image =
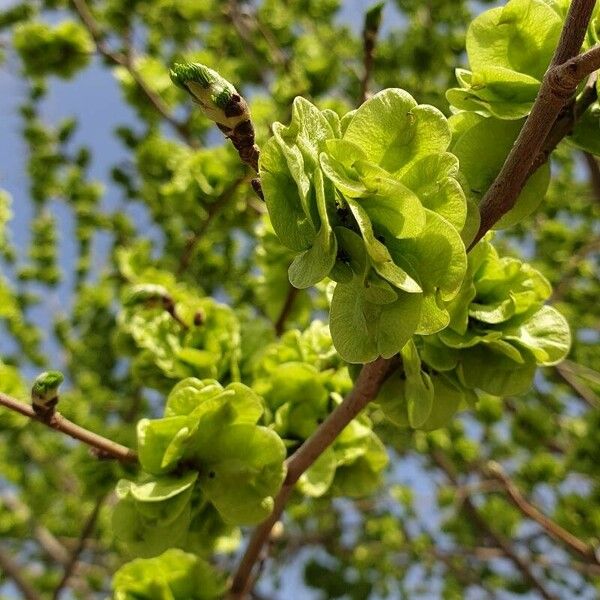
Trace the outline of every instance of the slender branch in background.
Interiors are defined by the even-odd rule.
[[[484,470],[485,474],[492,477],[502,484],[504,490],[513,503],[523,514],[537,523],[546,531],[549,536],[564,544],[573,552],[579,555],[585,560],[593,564],[600,565],[600,560],[593,547],[583,541],[563,528],[557,523],[545,515],[534,506],[525,498],[516,485],[504,471],[501,465],[495,462],[490,461],[485,465]]]
[[[268,541],[272,528],[279,519],[298,479],[333,442],[348,424],[376,397],[380,387],[391,369],[393,359],[378,358],[373,362],[364,365],[353,388],[345,398],[317,429],[286,462],[287,474],[284,484],[275,499],[275,506],[270,516],[254,530],[234,577],[230,594],[230,600],[239,600],[245,597],[249,592],[253,581],[252,572],[255,564],[259,558],[264,544]]]
[[[578,83],[600,67],[600,46],[574,58],[581,47],[596,0],[572,0],[558,46],[550,66],[544,77],[531,111],[499,174],[486,193],[480,204],[481,224],[478,232],[471,246],[475,245],[496,222],[512,208],[532,171],[537,156],[543,152],[544,144],[561,112],[573,97]]]
[[[100,457],[116,459],[122,462],[134,463],[138,461],[137,455],[133,450],[77,425],[56,411],[49,419],[45,419],[36,414],[32,407],[12,397],[0,392],[0,405],[67,435],[92,447]]]
[[[43,551],[54,561],[65,566],[69,560],[69,552],[48,529],[37,523],[34,519],[32,510],[24,503],[19,499],[11,495],[1,496],[0,502],[6,506],[12,513],[22,513],[32,528],[34,537],[38,542]]]
[[[96,502],[93,509],[83,527],[77,544],[65,568],[63,575],[56,588],[53,595],[53,600],[58,600],[62,591],[67,585],[76,568],[79,558],[85,547],[88,539],[92,534],[96,524],[98,516],[107,495],[102,495]]]
[[[293,307],[295,301],[300,291],[299,289],[290,284],[289,285],[288,291],[281,310],[274,325],[277,337],[283,334],[285,327],[285,323]]]
[[[473,502],[470,497],[465,497],[462,505],[469,515],[473,523],[484,535],[492,540],[503,552],[506,557],[511,561],[521,574],[524,580],[530,584],[545,600],[558,600],[555,596],[549,593],[531,570],[529,563],[522,558],[514,551],[509,542],[504,536],[495,531],[481,514]],[[445,474],[451,483],[455,486],[459,486],[458,475],[453,465],[443,453],[439,451],[433,451],[431,454],[432,459]]]
[[[597,158],[590,153],[584,151],[582,154],[589,172],[589,176],[590,186],[592,190],[595,201],[600,205],[600,165]]]
[[[42,598],[33,587],[26,578],[22,575],[20,567],[9,554],[0,549],[0,568],[7,578],[11,580],[22,595],[25,600],[42,600]]]
[[[374,58],[374,53],[382,18],[382,14],[385,2],[379,2],[367,10],[364,21],[363,34],[363,75],[361,81],[360,102],[361,104],[366,101],[369,95],[369,86],[372,73]]]
[[[233,198],[240,185],[248,179],[244,176],[238,178],[228,187],[223,192],[214,202],[206,207],[207,215],[199,228],[187,241],[184,248],[177,271],[177,275],[181,275],[188,268],[197,245],[208,228],[214,219],[229,203]]]
[[[118,66],[124,67],[129,73],[155,110],[179,135],[190,147],[197,147],[199,143],[192,137],[187,125],[177,120],[170,112],[169,108],[155,91],[151,89],[140,74],[135,68],[132,60],[133,50],[126,40],[126,50],[124,54],[112,51],[106,43],[104,33],[98,24],[85,0],[72,0],[73,5],[80,19],[90,34],[96,46],[98,52],[110,62]]]
[[[553,293],[550,299],[550,303],[555,303],[562,299],[569,287],[572,277],[583,260],[587,259],[589,255],[600,250],[600,237],[590,241],[582,246],[575,252],[571,256],[567,263],[563,268],[563,273],[561,278],[554,287]]]
[[[555,366],[555,370],[563,380],[567,383],[569,387],[591,407],[596,409],[600,409],[600,399],[591,388],[579,380],[573,370],[566,365],[561,363]]]

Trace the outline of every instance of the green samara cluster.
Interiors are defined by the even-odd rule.
[[[253,370],[253,388],[264,398],[266,406],[265,421],[284,440],[289,454],[293,453],[318,427],[352,388],[352,382],[346,366],[341,360],[332,343],[328,327],[319,321],[315,321],[303,332],[292,330],[285,333],[279,341],[268,346]],[[373,431],[370,419],[364,414],[350,423],[327,450],[322,453],[314,465],[305,472],[299,480],[298,487],[303,494],[314,497],[325,495],[359,497],[373,493],[381,483],[381,477],[388,462],[387,451],[379,438]]]
[[[173,548],[154,558],[146,559],[137,559],[126,564],[115,573],[112,583],[114,593],[113,600],[216,600],[224,596],[226,589],[225,579],[206,561],[192,554]]]
[[[118,483],[116,492],[119,499],[114,512],[113,522],[115,533],[133,555],[145,557],[158,555],[173,546],[203,554],[235,547],[239,538],[236,526],[258,523],[269,515],[273,507],[273,497],[281,487],[285,474],[285,447],[279,436],[272,430],[257,424],[264,412],[263,400],[251,389],[243,384],[233,383],[224,388],[217,381],[188,378],[177,384],[168,396],[163,419],[141,419],[137,427],[139,461],[143,472],[137,482],[123,479]]]
[[[458,293],[466,268],[465,241],[470,241],[477,227],[476,207],[468,204],[458,179],[458,160],[447,151],[451,141],[450,127],[444,116],[435,107],[418,105],[410,95],[401,89],[386,89],[341,119],[331,110],[321,111],[301,97],[294,101],[290,126],[274,123],[273,136],[263,148],[260,161],[261,182],[272,226],[283,244],[297,253],[288,271],[292,286],[307,288],[328,277],[337,282],[331,303],[330,324],[334,345],[344,360],[355,363],[368,362],[379,356],[389,357],[400,351],[413,334],[432,334],[448,325],[449,315],[445,304]]]
[[[433,429],[446,425],[459,408],[475,404],[478,391],[501,397],[523,394],[531,387],[537,366],[547,366],[559,363],[569,351],[571,341],[568,323],[557,310],[544,304],[551,294],[551,288],[547,280],[534,268],[514,258],[500,256],[487,240],[482,240],[470,254],[468,271],[459,293],[448,307],[451,317],[449,326],[435,335],[417,336],[401,352],[403,368],[384,383],[378,401],[385,414],[398,425],[416,428]]]

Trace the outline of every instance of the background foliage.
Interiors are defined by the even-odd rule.
[[[77,423],[127,445],[135,446],[135,421],[162,418],[164,399],[176,382],[190,376],[227,382],[240,379],[263,395],[273,416],[282,405],[278,393],[286,381],[285,368],[309,371],[316,401],[307,414],[292,403],[276,420],[279,435],[300,439],[351,386],[348,374],[315,323],[305,334],[289,331],[277,342],[274,326],[288,297],[287,267],[293,256],[275,237],[235,151],[169,80],[167,66],[183,57],[216,67],[249,99],[259,144],[265,144],[273,121],[289,122],[295,95],[343,114],[360,103],[363,62],[359,3],[322,0],[244,2],[208,0],[98,1],[88,4],[51,0],[9,4],[0,12],[2,79],[18,92],[3,100],[0,212],[0,390],[26,399],[32,376],[45,367],[65,372],[60,411]],[[430,433],[393,427],[377,409],[368,414],[377,436],[353,431],[364,497],[331,499],[308,480],[300,481],[305,497],[291,504],[257,590],[257,597],[373,598],[598,597],[600,567],[571,553],[510,501],[511,485],[557,523],[591,546],[600,541],[600,484],[598,467],[600,387],[600,319],[598,271],[600,195],[597,164],[567,144],[553,157],[551,185],[545,201],[533,215],[495,237],[505,254],[525,258],[553,283],[552,301],[568,319],[574,337],[568,362],[538,371],[533,389],[521,397],[485,397],[448,427]],[[130,558],[123,543],[112,535],[115,481],[134,477],[128,467],[91,457],[87,448],[4,410],[0,414],[0,556],[16,562],[29,586],[43,598],[53,595],[88,523],[89,539],[62,597],[101,598],[109,594],[111,574]],[[386,5],[373,68],[371,88],[403,87],[420,103],[430,103],[449,115],[445,90],[455,85],[454,67],[464,64],[465,28],[486,3],[397,0]],[[285,327],[305,329],[327,306],[324,286],[296,293]],[[218,566],[231,573],[238,557],[239,530],[220,529]],[[329,469],[332,492],[349,495],[347,449],[340,443],[332,448],[347,466]],[[123,108],[94,101],[95,87],[109,85],[117,84]],[[140,310],[140,287],[150,284],[174,302],[176,313],[146,296]],[[112,130],[92,138],[86,118],[105,124]],[[10,598],[15,589],[4,562],[3,594]],[[26,180],[5,171],[7,163],[26,167]],[[488,460],[501,464],[504,471],[489,471]],[[224,304],[239,309],[239,322]],[[13,162],[24,150],[26,165]]]

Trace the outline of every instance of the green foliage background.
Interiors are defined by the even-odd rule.
[[[10,190],[0,192],[0,390],[26,400],[33,375],[47,367],[66,373],[59,409],[75,422],[132,447],[136,445],[136,421],[163,417],[164,400],[175,383],[187,377],[245,382],[264,396],[277,432],[294,447],[351,387],[350,376],[313,318],[327,313],[325,286],[297,292],[280,343],[273,327],[288,294],[287,268],[294,255],[275,236],[234,150],[170,80],[167,66],[183,58],[210,65],[235,84],[249,101],[260,146],[267,141],[273,121],[289,122],[293,98],[302,95],[320,108],[343,114],[359,104],[363,46],[353,3],[333,0],[265,0],[259,3],[210,0],[97,1],[90,4],[98,30],[94,40],[69,1],[19,2],[0,12],[1,68],[21,78],[24,100],[13,104],[27,156],[28,203],[11,203]],[[484,397],[447,427],[430,432],[394,427],[379,409],[371,411],[319,466],[337,499],[322,495],[321,481],[304,480],[275,541],[258,591],[266,597],[336,597],[479,598],[502,590],[508,598],[540,594],[497,546],[503,539],[557,598],[595,598],[600,588],[600,569],[574,556],[515,508],[482,467],[489,459],[501,463],[525,495],[559,524],[593,546],[600,542],[600,384],[599,227],[600,201],[581,151],[565,143],[552,158],[552,178],[546,199],[534,214],[494,238],[504,254],[527,259],[555,287],[551,301],[567,317],[574,338],[568,362],[537,371],[534,388],[521,397]],[[113,533],[114,488],[117,480],[136,479],[132,469],[92,457],[87,448],[4,410],[0,411],[0,550],[15,558],[33,587],[45,598],[55,589],[89,515],[100,506],[91,541],[64,597],[101,598],[109,594],[111,574],[131,557]],[[396,86],[449,115],[445,91],[455,85],[454,68],[465,63],[465,32],[470,20],[486,3],[398,0],[388,3],[375,55],[372,90]],[[119,87],[126,116],[111,134],[119,148],[119,159],[103,156],[102,144],[80,142],[78,118],[48,121],[45,106],[64,79],[75,105],[100,68],[111,73]],[[219,566],[227,574],[235,569],[240,532],[214,517],[216,546]],[[312,385],[314,405],[301,407],[302,393],[289,389],[286,398],[299,398],[282,412],[281,387],[304,377]],[[187,330],[155,298],[170,297]],[[31,231],[28,239],[11,229],[12,214]],[[11,597],[11,582],[4,578],[1,592]],[[93,168],[99,162],[111,165],[109,174]],[[260,515],[244,515],[243,523],[260,520]],[[73,225],[73,235],[64,226],[66,214]],[[0,139],[3,154],[15,151]]]

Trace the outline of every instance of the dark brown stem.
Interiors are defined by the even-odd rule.
[[[379,4],[367,11],[364,22],[363,31],[363,75],[361,80],[360,95],[360,104],[366,101],[369,95],[369,87],[374,61],[374,53],[381,22],[381,16],[383,5]]]
[[[285,323],[293,307],[295,301],[299,294],[300,290],[290,284],[285,300],[279,315],[274,325],[277,336],[281,336],[283,334],[285,327]]]
[[[572,99],[578,83],[599,67],[600,47],[596,47],[584,54],[574,57],[581,47],[596,0],[573,0],[570,7],[557,49],[550,66],[544,77],[531,111],[499,174],[486,193],[480,205],[481,225],[471,247],[476,244],[495,223],[512,208],[532,171],[538,155],[543,154],[544,144],[562,111]]]
[[[482,533],[493,541],[502,551],[507,558],[511,561],[521,574],[524,580],[530,585],[546,600],[558,600],[555,596],[549,593],[531,570],[530,565],[514,551],[509,541],[491,527],[486,518],[483,517],[468,495],[464,500],[463,505],[469,516],[472,522]],[[431,457],[441,470],[445,473],[447,477],[454,486],[459,486],[458,476],[453,465],[441,451],[432,451]]]
[[[596,565],[600,565],[600,561],[593,547],[578,538],[563,528],[557,523],[545,515],[540,511],[525,498],[516,485],[504,471],[499,463],[488,463],[484,470],[486,475],[493,477],[502,484],[504,490],[513,503],[523,514],[537,523],[546,531],[548,535],[567,546],[571,551],[580,556],[586,561]]]
[[[25,600],[42,600],[42,596],[37,593],[37,592],[26,578],[22,574],[19,566],[8,553],[5,553],[4,550],[0,549],[0,569],[4,572],[5,576],[11,580],[22,595]]]
[[[246,596],[252,583],[252,570],[257,561],[274,525],[278,521],[298,479],[335,440],[343,430],[376,396],[392,365],[392,359],[377,358],[374,362],[364,365],[352,390],[318,428],[286,462],[287,474],[284,484],[275,499],[275,506],[270,516],[254,530],[242,559],[234,576],[229,600],[240,600]]]
[[[593,193],[593,196],[597,204],[600,205],[600,165],[597,158],[589,152],[583,152],[583,157],[589,172],[589,179],[590,187]]]
[[[67,585],[76,568],[80,556],[85,548],[87,540],[92,534],[95,527],[100,510],[104,502],[106,496],[102,495],[96,502],[93,509],[88,518],[81,532],[77,545],[73,551],[68,563],[65,565],[65,569],[63,575],[54,592],[53,600],[58,600],[62,591]]]
[[[138,461],[137,454],[132,450],[124,446],[77,425],[66,418],[56,411],[49,419],[45,419],[36,414],[32,407],[12,397],[0,392],[0,405],[40,423],[80,441],[91,447],[104,458],[110,458],[129,463],[135,463]]]

